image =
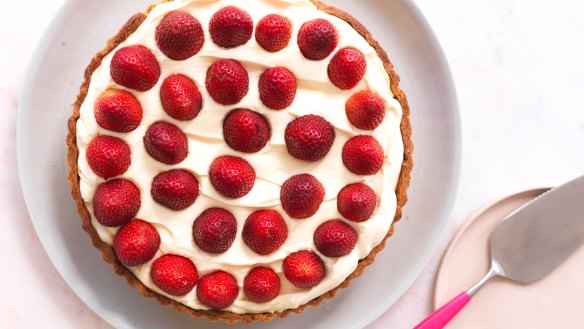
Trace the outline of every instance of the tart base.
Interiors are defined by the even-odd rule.
[[[366,267],[374,262],[377,254],[383,249],[388,238],[393,234],[395,223],[401,219],[403,206],[407,203],[407,190],[410,184],[410,176],[413,165],[413,144],[411,137],[410,111],[405,93],[399,87],[399,77],[386,53],[365,27],[349,14],[339,9],[315,0],[311,0],[321,11],[335,16],[349,23],[376,51],[383,63],[386,71],[390,78],[390,88],[396,100],[402,105],[402,118],[400,127],[404,148],[404,157],[396,190],[397,202],[396,212],[389,230],[381,243],[371,250],[368,256],[360,260],[356,269],[340,284],[331,290],[296,308],[273,312],[246,314],[238,314],[226,311],[210,310],[196,310],[151,290],[140,281],[123,265],[116,258],[112,247],[101,240],[91,222],[91,216],[85,205],[80,192],[78,170],[78,150],[76,142],[76,123],[80,115],[80,108],[86,97],[93,72],[99,67],[104,57],[112,51],[140,26],[150,12],[157,4],[153,4],[143,13],[137,13],[128,20],[115,36],[108,41],[104,49],[95,55],[86,69],[84,75],[84,80],[78,93],[76,101],[73,105],[73,113],[68,122],[68,133],[66,141],[68,169],[68,179],[72,196],[82,220],[82,227],[90,236],[94,246],[101,251],[103,260],[113,265],[116,274],[124,277],[129,285],[139,290],[143,296],[155,298],[160,304],[173,306],[177,311],[187,313],[194,317],[205,317],[214,322],[222,320],[229,324],[239,322],[250,323],[255,321],[268,322],[275,318],[285,318],[291,313],[301,313],[309,306],[318,306],[324,299],[333,298],[339,289],[347,287],[351,281],[361,275]],[[173,0],[165,0],[160,3],[169,2]]]

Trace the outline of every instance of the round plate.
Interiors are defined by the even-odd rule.
[[[584,273],[584,248],[580,248],[557,268],[540,280],[528,285],[521,284],[500,278],[493,278],[453,320],[448,327],[452,329],[461,328],[487,329],[492,328],[527,328],[534,329],[557,328],[582,328],[581,302],[584,291],[582,283],[582,273]],[[437,277],[434,298],[434,308],[440,307],[462,291],[467,289],[479,280],[488,270],[490,263],[489,241],[491,233],[502,219],[524,204],[548,190],[548,187],[526,191],[512,195],[495,202],[475,214],[456,235],[445,253]]]
[[[32,60],[19,111],[17,132],[19,169],[22,187],[28,209],[39,237],[53,263],[68,284],[84,302],[105,320],[117,328],[211,328],[228,327],[221,323],[213,324],[205,319],[195,319],[158,304],[155,300],[144,298],[114,273],[110,265],[102,261],[99,254],[81,228],[81,222],[71,199],[66,178],[65,141],[68,118],[85,69],[91,58],[133,13],[144,10],[152,0],[119,1],[115,0],[70,0],[63,7],[47,31]],[[362,277],[354,281],[349,289],[342,290],[335,299],[328,300],[317,308],[309,308],[300,315],[291,314],[286,320],[273,320],[269,328],[328,328],[339,326],[346,328],[361,328],[375,319],[391,306],[415,280],[430,257],[444,229],[455,196],[460,162],[460,131],[456,97],[448,67],[440,48],[431,30],[415,6],[407,0],[379,1],[372,0],[350,1],[337,0],[328,2],[348,11],[367,26],[389,54],[402,79],[401,85],[406,92],[412,109],[413,136],[416,146],[414,157],[415,163],[405,216],[396,227],[396,234],[389,241],[385,250],[379,254],[375,263],[367,269]],[[266,326],[260,323],[245,328]]]

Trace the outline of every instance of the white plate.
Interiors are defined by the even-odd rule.
[[[31,64],[19,111],[17,132],[19,172],[26,203],[38,235],[55,267],[78,296],[102,318],[117,328],[219,328],[228,326],[221,323],[213,324],[205,319],[194,319],[143,297],[114,273],[110,265],[102,261],[99,254],[81,228],[80,221],[70,196],[66,179],[65,138],[67,131],[66,123],[86,66],[91,58],[133,13],[143,10],[152,0],[121,1],[117,0],[70,0],[63,7],[46,33]],[[405,217],[396,227],[396,236],[390,239],[385,250],[378,255],[377,261],[335,299],[326,301],[319,308],[310,308],[300,315],[291,314],[286,320],[273,320],[269,328],[360,328],[366,326],[391,306],[415,280],[430,257],[444,229],[454,198],[457,185],[460,160],[460,131],[456,98],[447,64],[433,33],[415,6],[408,0],[371,0],[349,1],[327,1],[350,12],[369,28],[389,54],[400,75],[411,106],[415,148],[415,164]],[[245,328],[266,327],[260,323]]]

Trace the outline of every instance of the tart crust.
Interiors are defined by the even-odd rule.
[[[68,121],[68,133],[66,141],[68,169],[68,179],[72,196],[82,220],[82,227],[90,236],[95,247],[101,251],[103,259],[114,266],[116,274],[124,277],[130,286],[138,289],[143,296],[156,298],[159,303],[165,305],[170,305],[178,311],[187,313],[194,317],[205,317],[214,322],[222,320],[229,324],[233,324],[239,321],[246,323],[250,323],[255,321],[268,322],[275,318],[285,318],[291,313],[301,313],[309,306],[318,306],[324,299],[333,298],[339,289],[347,287],[353,279],[361,275],[366,267],[374,262],[377,253],[383,249],[388,238],[393,234],[395,223],[401,219],[403,206],[407,203],[407,190],[410,184],[410,176],[413,165],[413,144],[411,137],[410,111],[405,93],[399,87],[399,77],[385,52],[367,29],[351,15],[339,9],[316,0],[311,0],[319,10],[335,16],[347,22],[376,50],[377,54],[382,61],[385,69],[390,78],[390,88],[396,100],[402,105],[402,118],[400,126],[404,147],[404,157],[396,190],[397,202],[396,212],[389,230],[381,243],[371,250],[368,256],[360,260],[356,269],[340,284],[336,287],[304,304],[292,309],[274,312],[239,314],[227,311],[211,310],[196,310],[151,290],[140,281],[123,265],[116,258],[112,247],[101,240],[91,222],[91,216],[85,205],[80,192],[78,169],[78,149],[76,143],[76,123],[80,115],[80,108],[86,97],[93,72],[100,66],[103,58],[121,43],[140,26],[150,12],[157,4],[150,5],[146,12],[133,15],[123,26],[116,35],[109,39],[104,49],[99,52],[93,57],[84,74],[84,80],[77,95],[76,101],[73,105],[73,113]],[[174,0],[164,0],[160,3],[170,2]]]

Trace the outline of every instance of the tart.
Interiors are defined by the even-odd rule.
[[[332,297],[371,264],[393,232],[393,224],[400,219],[410,179],[413,148],[407,98],[398,85],[399,78],[387,56],[368,31],[349,14],[320,2],[305,0],[173,0],[150,6],[146,12],[134,15],[89,63],[69,121],[67,142],[70,186],[83,226],[107,263],[144,295],[193,316],[233,322],[267,321],[320,304],[323,299]]]

